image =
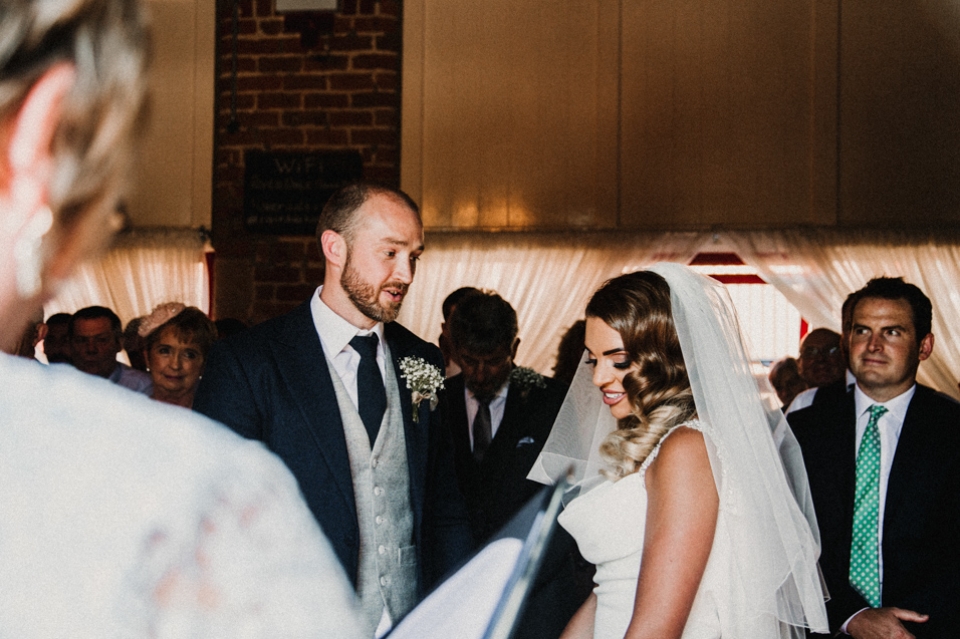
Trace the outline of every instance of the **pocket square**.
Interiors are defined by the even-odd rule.
[[[517,448],[527,445],[535,444],[535,439],[529,436],[526,436],[519,440],[517,444]]]

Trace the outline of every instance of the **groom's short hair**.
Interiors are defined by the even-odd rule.
[[[495,292],[489,291],[478,291],[463,298],[456,306],[449,321],[451,339],[455,348],[474,353],[491,353],[505,347],[511,349],[518,334],[518,324],[516,312],[510,304]]]
[[[376,195],[382,195],[393,198],[413,211],[422,224],[418,205],[402,190],[375,181],[359,181],[347,185],[334,192],[324,206],[319,217],[316,232],[320,261],[325,264],[321,239],[324,231],[331,230],[344,237],[348,245],[352,244],[355,230],[360,220],[355,214],[367,200]]]

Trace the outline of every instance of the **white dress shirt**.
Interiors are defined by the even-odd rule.
[[[495,437],[496,433],[503,418],[509,385],[509,381],[499,389],[489,405],[491,421],[491,440]],[[473,427],[475,418],[479,409],[479,402],[471,391],[465,387],[465,396],[468,426],[468,432],[472,451],[474,446]]]
[[[854,393],[857,419],[856,430],[856,451],[859,451],[859,447],[870,417],[869,407],[877,405],[887,408],[887,412],[878,420],[878,427],[881,443],[879,490],[878,545],[880,550],[879,569],[882,593],[883,569],[882,539],[887,485],[904,419],[908,408],[916,389],[915,385],[904,393],[884,403],[880,403],[871,399],[856,385]]]
[[[855,453],[859,451],[859,447],[870,418],[869,408],[875,404],[887,408],[887,412],[882,415],[877,423],[881,444],[879,488],[878,539],[878,564],[881,594],[883,589],[883,525],[888,481],[900,435],[908,408],[916,389],[916,385],[895,398],[883,403],[872,400],[856,384],[854,392],[856,421]],[[849,622],[860,610],[849,618],[840,629],[846,634]]]
[[[320,299],[321,285],[311,299],[311,315],[325,354],[330,358],[354,405],[358,407],[357,374],[361,356],[349,343],[354,336],[375,333],[379,339],[377,351],[377,363],[380,370],[382,379],[385,379],[385,363],[383,329],[383,323],[379,322],[370,330],[358,328],[340,316]]]

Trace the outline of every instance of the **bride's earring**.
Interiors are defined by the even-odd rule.
[[[17,292],[24,300],[34,297],[42,289],[42,279],[43,257],[42,244],[44,236],[52,228],[53,220],[53,214],[48,206],[44,206],[41,210],[36,213],[23,229],[13,248]]]

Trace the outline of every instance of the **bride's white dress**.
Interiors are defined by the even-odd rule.
[[[644,479],[645,472],[659,452],[659,444],[645,461],[640,470],[615,482],[607,481],[572,501],[560,516],[559,522],[575,539],[584,558],[597,566],[595,578],[597,600],[594,639],[622,639],[633,612],[643,546],[647,501]],[[725,636],[734,637],[727,622],[732,612],[722,598],[723,589],[736,587],[727,580],[726,566],[732,558],[725,521],[725,509],[728,505],[722,492],[714,543],[706,569],[683,634],[684,639],[701,639]],[[775,625],[770,633],[759,627],[749,637],[775,637],[780,635]],[[694,421],[681,425],[704,432],[710,430],[703,422]]]
[[[664,278],[670,288],[671,310],[699,419],[682,425],[702,432],[719,498],[718,518],[711,553],[683,633],[684,639],[723,637],[727,639],[780,638],[803,639],[806,628],[827,633],[824,592],[816,564],[819,551],[816,520],[799,446],[784,421],[783,414],[767,398],[774,396],[765,378],[755,378],[730,295],[722,285],[677,264],[659,264],[648,269]],[[619,425],[593,383],[593,368],[584,362],[578,369],[553,429],[528,478],[546,484],[569,476],[579,483],[559,521],[576,540],[584,557],[597,565],[597,609],[594,636],[598,639],[622,639],[631,618],[641,562],[647,503],[644,475],[660,450],[656,448],[637,472],[614,483],[603,482],[600,446]]]

